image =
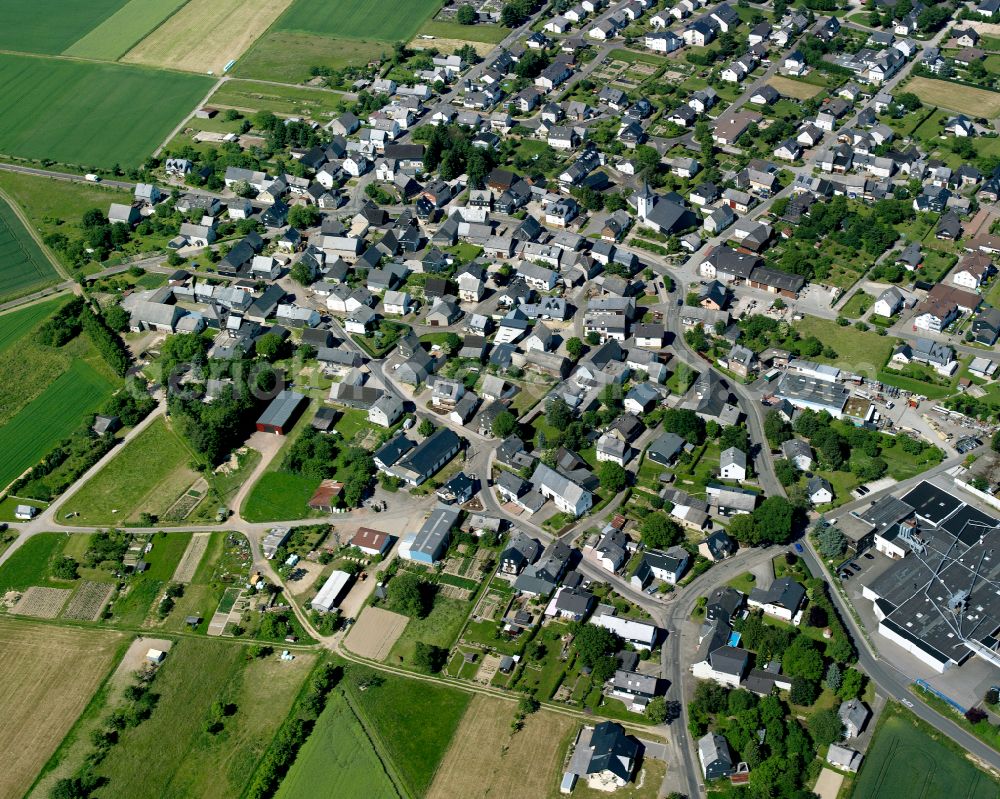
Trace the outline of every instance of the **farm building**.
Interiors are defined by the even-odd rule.
[[[341,571],[333,571],[315,597],[310,603],[311,609],[327,612],[333,611],[351,578],[349,573]]]
[[[388,534],[371,528],[360,527],[351,540],[350,545],[356,547],[364,553],[371,556],[382,555],[389,549],[392,539]]]
[[[319,485],[307,504],[310,508],[331,514],[338,503],[338,499],[344,487],[343,483],[332,479],[324,479]]]
[[[37,507],[24,504],[16,505],[15,514],[15,518],[19,520],[31,520],[34,516],[38,514],[39,510]]]
[[[284,527],[278,527],[270,530],[263,540],[262,545],[262,550],[266,559],[273,559],[277,551],[285,542],[289,537],[291,532],[290,528]]]
[[[166,656],[166,652],[151,647],[146,654],[146,660],[152,663],[157,664],[162,663]]]
[[[293,426],[306,400],[304,396],[293,391],[283,390],[271,402],[257,421],[256,428],[258,432],[268,432],[283,435]]]

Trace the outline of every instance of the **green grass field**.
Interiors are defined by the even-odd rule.
[[[889,705],[885,713],[863,763],[852,795],[854,799],[932,799],[947,796],[957,799],[998,799],[1000,790],[989,776],[975,768],[953,744],[898,706]]]
[[[119,9],[127,0],[38,0],[34,2],[7,2],[0,4],[0,50],[55,54],[59,53]]]
[[[310,510],[306,504],[320,482],[316,479],[280,471],[264,472],[253,488],[244,503],[242,514],[247,521],[258,522],[305,518],[309,516]]]
[[[278,114],[311,117],[318,120],[326,120],[343,109],[344,103],[343,94],[318,88],[285,86],[242,80],[233,80],[225,83],[213,94],[209,101],[214,107],[233,108],[248,111],[268,110]]]
[[[43,321],[65,302],[66,298],[59,298],[33,304],[0,316],[0,354],[18,342],[25,334]]]
[[[463,25],[459,23],[445,20],[436,20],[430,19],[421,26],[418,32],[422,35],[430,35],[441,38],[475,42],[498,43],[508,35],[509,30],[499,25],[489,24]]]
[[[56,281],[59,276],[51,262],[42,251],[38,244],[17,217],[10,205],[0,198],[0,288],[0,302],[15,298],[39,289]]]
[[[63,51],[64,55],[77,57],[110,60],[117,60],[170,16],[186,4],[189,0],[129,0],[122,7]]]
[[[452,688],[380,673],[375,684],[359,691],[356,681],[360,675],[371,675],[369,669],[349,667],[344,681],[345,689],[361,714],[363,724],[375,741],[377,748],[387,754],[412,796],[421,796],[425,794],[470,701],[470,695]]]
[[[74,360],[67,371],[57,378],[35,399],[0,429],[0,449],[5,455],[0,461],[0,486],[5,486],[38,461],[60,440],[69,436],[79,425],[84,416],[97,410],[112,395],[116,383],[85,360]]]
[[[457,637],[471,609],[471,603],[437,595],[431,612],[422,619],[411,618],[386,659],[387,663],[413,666],[412,659],[418,641],[444,648],[449,648]]]
[[[177,434],[170,429],[162,417],[156,419],[138,436],[125,445],[106,466],[86,483],[67,503],[64,513],[79,513],[72,520],[80,524],[98,524],[123,523],[144,510],[154,513],[163,509],[179,496],[193,480],[187,467],[191,454]]]
[[[339,795],[365,797],[369,799],[398,799],[399,795],[373,745],[341,692],[336,690],[329,695],[326,706],[307,741],[300,750],[292,767],[282,781],[275,799],[313,799],[318,785],[336,785]]]
[[[51,585],[48,577],[51,566],[62,553],[67,541],[67,535],[59,533],[41,533],[29,539],[0,566],[0,593],[13,589],[20,590],[36,585]]]
[[[806,316],[794,325],[803,337],[815,336],[826,346],[832,347],[837,352],[837,357],[832,359],[817,355],[814,360],[826,363],[833,363],[843,368],[859,373],[869,370],[876,371],[886,363],[892,351],[894,340],[890,337],[878,336],[874,331],[864,332],[850,326],[842,327],[832,321],[810,316]]]
[[[7,109],[0,119],[0,153],[32,159],[46,159],[82,167],[138,166],[160,144],[174,126],[198,103],[211,85],[211,79],[203,76],[160,71],[123,65],[51,59],[3,53],[0,57],[0,107]]]
[[[312,654],[297,654],[295,660],[283,663],[275,656],[248,664],[243,646],[222,641],[187,638],[176,641],[153,684],[159,700],[149,719],[122,733],[120,741],[95,770],[108,781],[93,796],[108,799],[197,796],[239,797],[276,730],[286,716],[315,659]],[[236,712],[225,720],[225,728],[215,736],[204,731],[204,724],[213,701],[235,704]]]
[[[405,14],[396,0],[295,0],[290,7],[275,25],[275,30],[301,31],[345,39],[369,39],[387,42],[408,41],[426,20],[436,12],[441,4],[440,0],[408,0],[405,6]]]
[[[362,66],[392,50],[388,43],[373,40],[343,39],[301,32],[272,29],[257,41],[240,59],[232,73],[242,77],[297,83],[309,80],[311,67],[323,67],[336,70],[349,66]]]

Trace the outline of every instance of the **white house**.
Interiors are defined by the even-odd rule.
[[[742,481],[746,479],[747,469],[747,456],[743,451],[731,446],[730,448],[722,452],[720,456],[720,477],[723,479]]]

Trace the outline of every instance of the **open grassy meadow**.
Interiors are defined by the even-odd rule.
[[[961,750],[910,713],[895,705],[890,705],[884,713],[855,783],[852,799],[929,799],[946,796],[964,799],[998,799],[1000,791],[995,781],[968,761]]]
[[[66,49],[62,54],[77,57],[108,60],[116,60],[186,4],[189,0],[129,0],[122,7]]]
[[[516,709],[515,702],[479,695],[472,699],[427,794],[427,799],[446,799],[450,797],[480,795],[484,786],[490,786],[489,795],[494,799],[519,799],[526,796],[539,797],[548,796],[559,781],[563,754],[578,725],[574,719],[544,710],[530,715],[521,731],[514,733],[511,727]],[[532,763],[529,769],[517,768],[515,763]]]
[[[124,55],[122,61],[158,67],[221,75],[229,62],[238,58],[266,31],[285,9],[291,0],[191,0]]]
[[[0,772],[0,797],[20,797],[26,793],[35,776],[55,750],[83,710],[117,658],[127,640],[125,635],[109,631],[65,628],[7,619],[0,619],[0,712],[4,722],[0,727],[0,751],[4,752],[4,767]]]
[[[308,739],[299,752],[292,767],[282,781],[275,799],[314,799],[318,785],[336,786],[339,794],[346,797],[363,796],[367,799],[398,799],[399,795],[379,755],[341,691],[334,690],[328,697],[326,706]]]
[[[509,30],[499,25],[489,24],[463,25],[457,22],[430,19],[419,28],[419,35],[429,35],[444,39],[450,39],[459,41],[476,42],[495,44],[500,42],[509,34]]]
[[[940,107],[975,117],[993,118],[1000,114],[1000,93],[947,81],[921,77],[914,77],[905,84],[905,90],[914,93],[926,104]]]
[[[0,118],[0,153],[32,159],[47,159],[84,168],[140,165],[163,140],[174,126],[195,107],[211,86],[210,78],[111,64],[42,58],[24,55],[0,54],[0,106],[6,110]]]
[[[56,281],[59,277],[52,263],[45,255],[36,241],[18,218],[9,204],[0,197],[0,278],[2,282],[0,290],[0,303],[39,289]]]
[[[471,602],[440,596],[434,598],[433,608],[425,618],[411,618],[403,632],[394,645],[385,662],[395,665],[405,664],[411,667],[417,641],[448,649],[455,641],[472,607]]]
[[[312,118],[325,121],[342,111],[345,102],[341,93],[320,88],[283,86],[247,80],[233,80],[225,83],[213,94],[209,101],[213,107],[232,108],[248,112],[267,110],[277,114]]]
[[[247,521],[258,522],[306,518],[312,513],[306,504],[319,484],[318,479],[280,471],[264,472],[254,486],[243,505],[242,514]]]
[[[441,0],[408,0],[404,10],[396,0],[295,0],[275,26],[276,30],[299,31],[347,39],[369,39],[387,42],[408,41],[416,32],[441,6]]]
[[[129,0],[90,0],[83,2],[76,0],[38,0],[34,2],[7,2],[0,4],[0,50],[55,54],[59,53],[117,11]]]
[[[0,464],[0,486],[5,486],[38,461],[57,443],[73,433],[86,415],[95,412],[112,395],[117,383],[87,360],[73,360],[66,371],[52,382],[42,393],[0,428],[0,448],[5,454]]]
[[[431,785],[439,765],[455,734],[470,702],[469,694],[445,686],[383,674],[371,681],[373,673],[368,668],[351,666],[347,668],[344,681],[345,693],[377,749],[389,758],[410,796],[423,796]],[[358,683],[365,683],[366,687],[362,691]]]
[[[821,87],[791,78],[776,75],[767,80],[782,96],[800,100],[804,100],[812,98],[822,91]]]
[[[880,336],[874,331],[860,331],[851,326],[840,327],[834,321],[806,315],[802,320],[794,323],[795,328],[803,337],[814,336],[826,346],[832,347],[837,352],[837,357],[831,359],[821,355],[813,359],[825,363],[830,363],[856,373],[875,373],[887,362],[894,345],[894,339],[887,336]]]
[[[0,594],[13,589],[20,591],[32,586],[53,586],[57,584],[48,578],[52,567],[58,558],[62,557],[69,536],[59,533],[42,533],[27,539],[0,567]]]
[[[81,524],[108,524],[135,521],[143,511],[160,516],[195,479],[195,475],[188,467],[191,454],[179,437],[162,417],[153,421],[146,429],[119,451],[111,461],[68,500],[64,512],[77,514],[72,521]]]
[[[389,43],[373,40],[337,39],[303,32],[272,29],[254,44],[240,59],[233,72],[242,77],[297,83],[306,81],[311,77],[310,70],[314,67],[338,69],[353,65],[364,65],[379,58],[391,50]]]
[[[93,795],[107,799],[202,796],[223,798],[240,796],[277,728],[288,713],[315,660],[315,655],[298,653],[293,661],[283,662],[275,655],[248,663],[245,646],[222,641],[185,638],[175,642],[152,687],[160,697],[150,717],[136,727],[126,730],[95,771],[108,782]],[[214,701],[235,705],[233,714],[225,718],[223,730],[213,735],[205,731],[205,722]]]

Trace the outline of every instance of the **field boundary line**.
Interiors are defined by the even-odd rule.
[[[363,711],[356,704],[355,699],[351,694],[354,688],[349,686],[341,690],[350,714],[354,716],[382,766],[393,785],[400,799],[411,799],[415,795],[410,793],[404,779],[397,772],[389,757],[383,741],[374,729],[370,729],[367,720],[362,717]],[[376,743],[375,737],[379,737]]]
[[[71,276],[59,262],[51,251],[34,229],[21,209],[3,189],[0,189],[0,197],[11,209],[13,213],[18,219],[31,237],[39,247],[41,251],[54,267],[58,275],[65,280],[72,280]]]

